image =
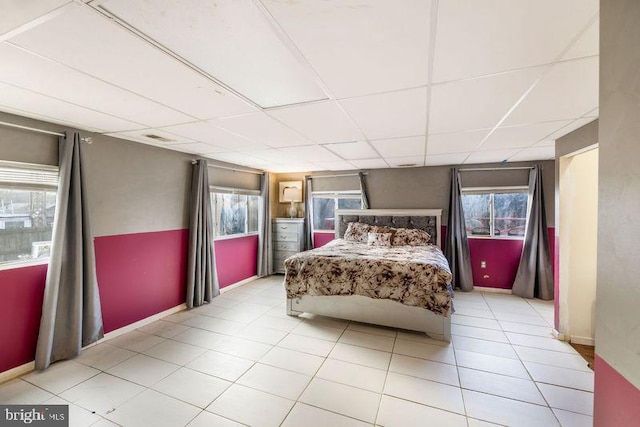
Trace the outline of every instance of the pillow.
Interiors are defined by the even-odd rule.
[[[391,246],[391,242],[392,234],[390,233],[385,233],[369,232],[368,235],[367,246]]]
[[[418,229],[414,229],[398,228],[394,237],[391,243],[396,246],[417,246],[426,245],[430,244],[431,237],[430,234],[423,230]]]
[[[391,235],[391,241],[393,241],[393,239],[396,233],[397,229],[389,226],[373,226],[371,232],[378,233],[390,233]]]
[[[367,224],[354,222],[350,222],[343,236],[344,240],[365,243],[367,243],[368,233],[372,231],[372,227]]]

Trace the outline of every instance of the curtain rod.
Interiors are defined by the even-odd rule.
[[[353,174],[343,174],[329,175],[325,175],[311,176],[312,179],[326,178],[345,177],[355,176],[359,176],[359,174],[355,173]],[[368,173],[363,173],[363,175],[368,175]]]
[[[4,122],[0,121],[0,125],[2,126],[11,127],[34,132],[52,135],[57,136],[63,136],[61,137],[67,136],[63,133],[61,133],[42,129],[25,126],[12,123]]]
[[[221,169],[230,170],[236,172],[250,173],[251,174],[262,175],[266,172],[261,172],[249,170],[230,167],[212,164],[208,164],[208,167],[218,168]],[[192,159],[191,162],[192,164],[196,164],[198,160],[196,159]]]
[[[513,170],[524,170],[531,169],[535,168],[532,166],[528,166],[530,167],[514,167],[492,168],[472,168],[458,169],[459,172],[484,171],[492,171]]]

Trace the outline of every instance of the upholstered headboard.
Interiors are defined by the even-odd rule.
[[[421,229],[427,231],[431,236],[431,243],[441,247],[441,209],[406,209],[402,210],[394,209],[370,209],[366,210],[336,210],[336,224],[335,228],[336,238],[342,238],[350,222],[358,222],[372,225],[389,226],[398,228]]]

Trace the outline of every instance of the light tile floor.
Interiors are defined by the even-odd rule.
[[[308,315],[293,319],[285,314],[282,276],[272,276],[224,293],[208,305],[186,312],[178,313],[87,350],[74,360],[57,363],[43,373],[32,373],[0,385],[0,403],[69,403],[72,426],[231,426],[235,425],[290,426],[487,426],[492,425],[537,426],[591,426],[593,406],[593,375],[584,361],[568,344],[552,339],[553,303],[500,294],[479,292],[456,293],[452,344],[434,341],[422,334]]]

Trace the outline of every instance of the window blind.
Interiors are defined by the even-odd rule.
[[[55,190],[57,187],[59,174],[58,167],[46,165],[39,165],[23,163],[2,161],[0,164],[0,187],[30,188],[41,189],[51,189]]]

